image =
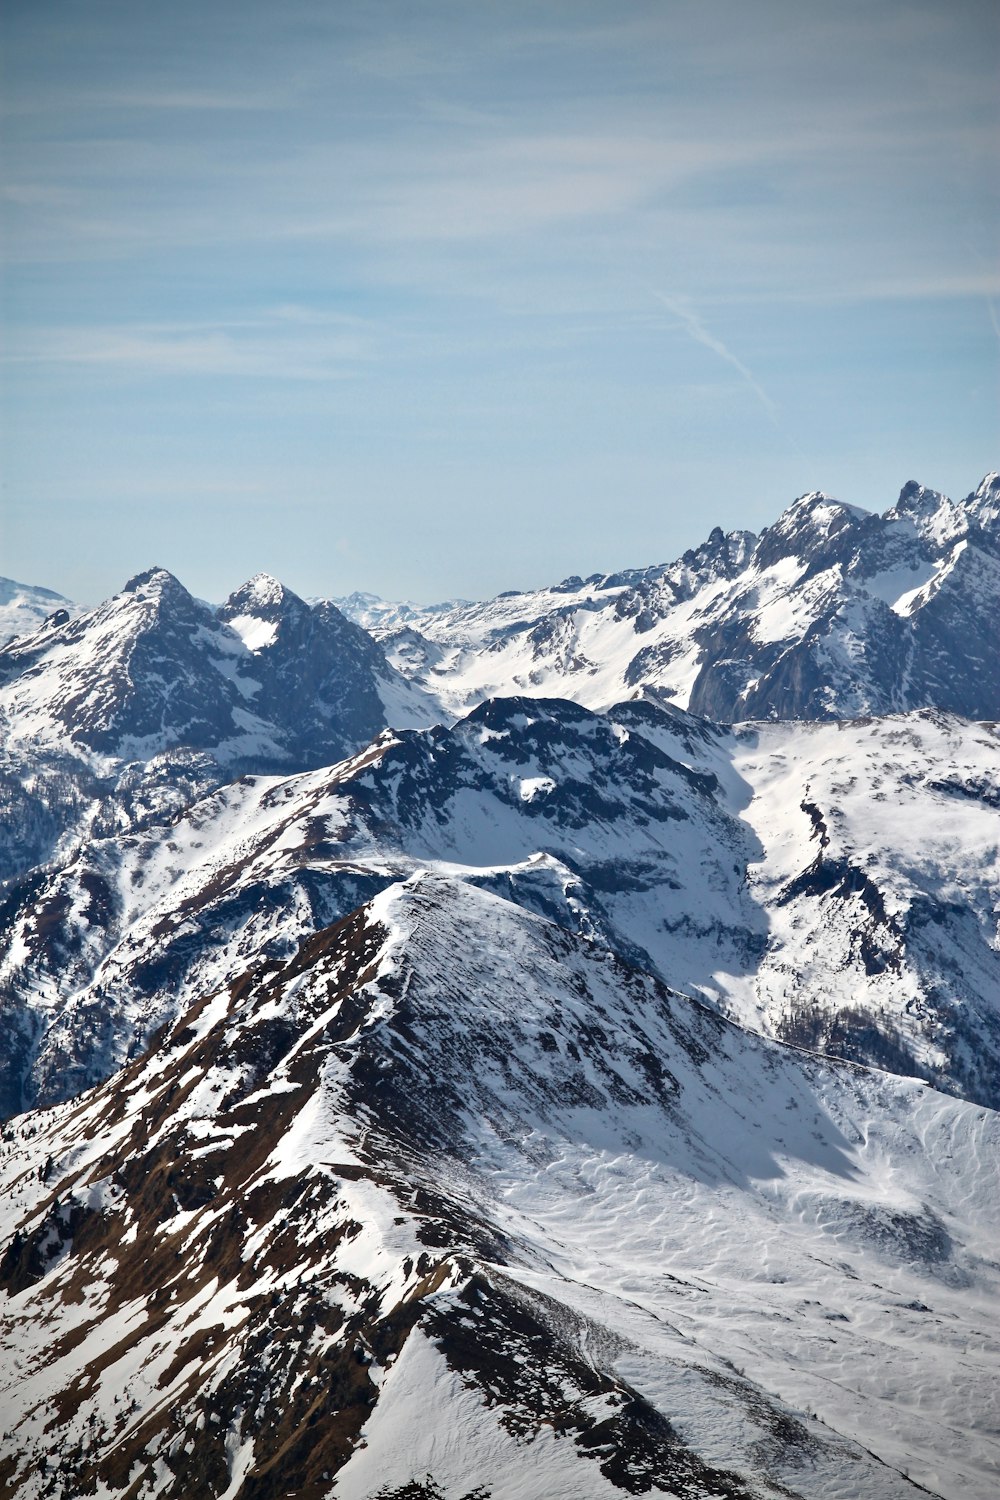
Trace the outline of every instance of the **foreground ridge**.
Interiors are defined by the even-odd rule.
[[[991,1449],[986,1416],[998,1345],[983,1337],[997,1284],[995,1212],[987,1188],[998,1117],[924,1088],[761,1042],[551,924],[463,883],[423,873],[306,941],[289,964],[265,966],[201,1000],[117,1079],[74,1102],[20,1119],[5,1135],[4,1347],[18,1351],[19,1377],[3,1395],[10,1430],[0,1472],[19,1496],[129,1493],[133,1495],[424,1494],[821,1496],[931,1493],[985,1496]],[[945,1176],[932,1167],[947,1140],[960,1166]]]

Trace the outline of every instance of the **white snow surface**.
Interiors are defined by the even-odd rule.
[[[83,608],[50,589],[21,583],[5,578],[0,578],[0,646],[17,637],[33,634],[44,621],[58,610],[65,610],[72,617],[80,613]]]
[[[660,690],[682,707],[689,707],[701,672],[711,663],[719,634],[740,625],[759,647],[779,646],[791,652],[815,634],[824,644],[829,711],[840,715],[924,705],[907,700],[905,686],[865,676],[865,642],[885,633],[877,611],[885,605],[900,619],[911,620],[933,599],[981,528],[995,530],[1000,514],[1000,481],[990,474],[960,506],[930,489],[904,496],[880,518],[817,491],[801,497],[760,537],[734,532],[672,564],[566,581],[548,589],[505,593],[485,602],[394,606],[367,594],[334,601],[381,640],[393,665],[436,697],[443,713],[457,716],[491,695],[566,696],[595,709],[608,707],[639,685]],[[963,584],[988,600],[997,594],[996,578]],[[972,547],[981,568],[991,565],[978,547]],[[752,675],[746,678],[746,692],[758,684]]]
[[[110,1452],[145,1423],[135,1455],[145,1496],[170,1495],[179,1459],[248,1353],[261,1308],[291,1297],[304,1330],[310,1305],[364,1313],[372,1339],[379,1320],[417,1296],[421,1318],[386,1367],[373,1360],[374,1407],[329,1495],[372,1500],[381,1486],[431,1478],[450,1496],[480,1483],[509,1500],[622,1493],[577,1441],[573,1422],[613,1419],[626,1392],[663,1414],[688,1450],[767,1495],[904,1497],[915,1482],[946,1500],[991,1500],[996,1482],[1000,1205],[994,1192],[1000,1116],[913,1082],[808,1055],[744,1033],[528,912],[440,873],[420,872],[376,898],[365,921],[378,949],[360,979],[366,1007],[359,1028],[331,1049],[323,1040],[342,1006],[334,986],[351,949],[333,950],[269,985],[220,992],[129,1073],[73,1103],[13,1121],[0,1160],[2,1240],[51,1220],[53,1200],[83,1202],[108,1225],[103,1248],[83,1253],[64,1243],[40,1281],[0,1300],[4,1445],[24,1500],[43,1494],[38,1453]],[[502,1306],[521,1306],[550,1330],[548,1371],[501,1332],[520,1376],[480,1374],[455,1358],[459,1330],[482,1319],[481,1339]],[[188,1154],[214,1140],[218,1195],[152,1226],[138,1190],[162,1141],[182,1181]],[[270,1022],[283,1017],[298,1038],[233,1115],[222,1102],[243,1068],[232,1046]],[[134,1233],[177,1245],[162,1299],[124,1299],[114,1290]],[[248,1412],[219,1434],[229,1476],[207,1493],[240,1495],[239,1481],[266,1460],[268,1422]],[[432,1254],[439,1274],[420,1289],[417,1188],[459,1208],[468,1230]],[[242,1204],[240,1256],[214,1276],[206,1257],[231,1204]],[[526,1419],[541,1375],[573,1423],[564,1435]],[[237,1122],[253,1123],[266,1156],[260,1168],[226,1162]],[[261,1218],[253,1197],[272,1180],[286,1192],[288,1219]],[[276,1345],[290,1394],[301,1376],[296,1346]],[[471,1248],[474,1225],[492,1226],[501,1260]],[[75,1383],[80,1403],[52,1429],[59,1394]],[[385,1109],[365,1080],[376,1061],[388,1083]]]

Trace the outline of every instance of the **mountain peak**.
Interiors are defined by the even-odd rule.
[[[309,605],[272,575],[259,572],[229,595],[217,612],[218,618],[228,624],[240,634],[251,651],[256,651],[275,642],[277,628],[285,621],[302,620],[311,613]]]
[[[964,507],[982,527],[995,526],[1000,522],[1000,472],[994,471],[987,474],[973,493],[964,501]]]
[[[919,483],[913,479],[902,486],[897,502],[889,513],[894,518],[905,516],[916,518],[926,518],[937,512],[943,504],[947,503],[944,495]]]
[[[841,501],[818,489],[801,495],[785,510],[776,523],[761,533],[753,556],[758,569],[765,569],[786,558],[796,558],[803,563],[828,557],[830,545],[839,548],[842,533],[854,533],[858,526],[875,519],[867,511]]]
[[[174,593],[187,596],[187,591],[177,578],[166,569],[159,566],[153,566],[136,574],[127,581],[122,590],[122,594],[134,594],[140,597],[152,598],[161,596],[166,593]]]
[[[849,504],[822,490],[807,492],[796,498],[786,510],[783,517],[779,519],[778,525],[787,517],[808,514],[814,517],[824,517],[828,514],[833,515],[840,513],[856,517],[866,517],[869,513],[860,507]]]
[[[279,612],[295,606],[308,607],[303,600],[274,576],[260,571],[230,594],[220,610],[220,614],[246,612],[257,614]]]
[[[260,603],[265,604],[283,602],[286,597],[297,597],[278,579],[266,572],[258,572],[242,586],[240,592]]]

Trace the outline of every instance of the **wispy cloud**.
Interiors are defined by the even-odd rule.
[[[280,6],[177,0],[165,7],[99,0],[80,6],[9,4],[4,15],[3,147],[5,496],[76,495],[86,472],[96,497],[117,467],[125,493],[151,475],[190,490],[180,453],[201,473],[240,465],[284,495],[292,446],[317,490],[406,500],[407,567],[438,567],[437,518],[449,506],[448,539],[479,494],[494,588],[506,586],[498,558],[518,538],[508,519],[514,496],[551,521],[552,568],[588,570],[622,554],[622,507],[608,507],[607,492],[633,494],[631,560],[698,540],[690,501],[702,497],[722,524],[757,524],[780,496],[810,487],[898,486],[900,470],[935,480],[996,460],[994,392],[997,350],[995,6],[902,0],[820,7],[779,0],[629,4],[377,0],[367,6],[291,0]],[[748,486],[719,485],[718,474],[734,463],[753,480],[763,511],[749,516]],[[28,510],[22,534],[51,551],[56,530]],[[595,550],[583,569],[563,549],[585,534]],[[21,571],[44,578],[53,563],[45,550]],[[92,531],[57,534],[82,557]],[[686,504],[664,519],[664,487]],[[371,548],[384,550],[387,527],[369,527]],[[481,586],[457,571],[449,589]],[[802,461],[792,431],[816,456]]]
[[[303,307],[283,306],[254,317],[213,320],[36,329],[10,338],[0,360],[11,366],[84,366],[152,377],[171,375],[250,378],[274,381],[325,381],[346,379],[374,358],[372,340],[362,332],[362,321]]]

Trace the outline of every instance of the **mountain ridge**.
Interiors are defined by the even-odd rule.
[[[209,792],[169,819],[83,841],[61,864],[12,885],[0,917],[0,1012],[7,1038],[1,1097],[7,1110],[101,1080],[200,988],[226,981],[254,958],[281,958],[292,944],[416,869],[443,871],[554,921],[758,1031],[932,1081],[936,1086],[996,1107],[1000,1100],[1000,963],[993,912],[1000,899],[1000,741],[997,729],[923,711],[880,721],[716,727],[653,700],[629,700],[601,715],[565,700],[491,699],[452,727],[384,732],[359,754],[336,765],[287,777],[247,777]]]
[[[242,772],[304,768],[334,761],[363,745],[390,721],[429,724],[437,715],[423,693],[394,672],[374,639],[328,604],[310,606],[264,574],[238,590],[217,610],[194,598],[169,571],[154,566],[135,575],[117,596],[75,616],[59,610],[35,630],[0,647],[0,887],[29,867],[59,856],[74,840],[108,825],[141,826],[151,818],[172,816],[188,800]]]
[[[757,1040],[505,900],[422,873],[309,939],[285,965],[266,965],[199,1001],[112,1085],[20,1123],[6,1133],[0,1213],[16,1230],[0,1263],[6,1346],[19,1352],[22,1375],[4,1394],[19,1437],[0,1442],[0,1471],[23,1497],[139,1482],[161,1496],[313,1492],[363,1500],[395,1493],[578,1496],[604,1500],[626,1493],[829,1499],[854,1491],[902,1500],[927,1480],[949,1500],[987,1494],[991,1444],[982,1427],[995,1351],[981,1341],[959,1362],[953,1348],[988,1304],[998,1267],[984,1257],[996,1208],[981,1190],[998,1119],[927,1089]],[[908,1392],[872,1403],[869,1371],[875,1346],[888,1382]],[[932,1171],[946,1143],[962,1147],[954,1175]],[[954,1417],[977,1436],[948,1434]],[[52,1420],[62,1434],[50,1465]],[[914,1336],[924,1351],[917,1388]]]
[[[631,689],[656,687],[701,716],[727,722],[771,717],[836,718],[936,706],[972,718],[1000,718],[1000,677],[990,653],[995,615],[1000,606],[1000,476],[993,471],[959,504],[910,480],[893,506],[878,516],[814,490],[798,498],[773,525],[759,533],[712,531],[706,542],[673,563],[567,581],[532,594],[507,593],[481,604],[413,610],[395,620],[388,606],[354,608],[382,640],[393,663],[455,714],[485,696],[508,696],[518,692],[570,696],[593,707],[605,707]],[[980,670],[965,671],[970,655]]]

